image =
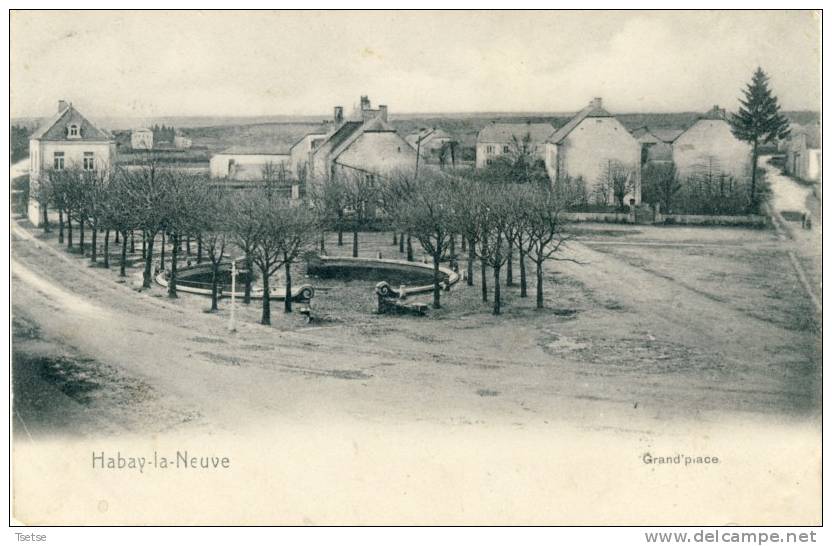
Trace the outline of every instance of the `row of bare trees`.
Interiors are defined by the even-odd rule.
[[[204,176],[150,162],[139,167],[89,171],[70,166],[64,169],[47,171],[38,184],[36,196],[45,212],[49,209],[58,212],[59,240],[70,248],[74,247],[73,225],[79,230],[78,248],[82,254],[87,254],[86,231],[92,232],[89,250],[90,261],[97,264],[99,253],[98,234],[104,234],[103,267],[109,267],[111,234],[115,234],[115,243],[121,243],[120,276],[126,276],[128,257],[128,239],[131,254],[136,251],[136,232],[140,235],[143,265],[142,288],[149,288],[159,269],[167,272],[169,298],[177,298],[177,275],[183,247],[189,256],[192,242],[197,242],[196,263],[208,262],[211,266],[212,286],[211,311],[217,310],[222,263],[238,250],[244,261],[244,303],[250,303],[252,296],[252,271],[256,268],[261,276],[263,301],[262,324],[270,324],[270,278],[281,268],[285,268],[285,311],[292,311],[291,267],[312,243],[319,232],[320,219],[312,208],[292,202],[267,184],[255,189],[232,191],[211,182]],[[170,254],[167,265],[165,253],[168,245]],[[161,248],[155,248],[161,238]]]
[[[433,308],[440,308],[442,281],[440,265],[444,260],[456,264],[462,259],[467,261],[467,285],[473,285],[475,260],[481,262],[480,280],[483,301],[487,302],[489,297],[487,275],[489,268],[493,277],[493,314],[500,314],[502,301],[500,290],[502,270],[509,276],[514,253],[519,257],[521,298],[527,296],[528,288],[526,262],[528,258],[535,266],[537,308],[543,308],[543,266],[547,259],[562,259],[557,254],[569,238],[561,213],[565,210],[572,196],[554,190],[547,184],[515,183],[511,180],[496,179],[488,173],[484,176],[461,176],[435,171],[423,172],[419,177],[398,173],[382,181],[364,180],[366,200],[361,205],[364,210],[374,210],[381,214],[396,232],[416,241],[431,259],[433,267]],[[467,256],[460,255],[457,250],[467,251]]]
[[[573,196],[541,184],[505,180],[492,174],[464,176],[426,170],[419,176],[400,173],[382,178],[361,172],[312,183],[307,201],[291,200],[267,184],[252,189],[229,191],[201,176],[152,163],[125,169],[86,171],[72,167],[47,172],[37,192],[43,206],[58,212],[60,241],[73,245],[73,225],[77,226],[83,253],[85,228],[91,231],[90,261],[97,262],[98,233],[104,233],[104,267],[109,267],[109,245],[111,233],[121,245],[120,275],[125,276],[129,241],[131,253],[135,252],[135,233],[140,234],[143,265],[142,286],[148,289],[159,270],[166,271],[169,297],[177,297],[177,274],[183,246],[189,256],[192,240],[197,243],[197,264],[206,259],[212,267],[212,311],[218,307],[221,264],[236,252],[244,262],[244,303],[252,299],[252,271],[258,271],[262,288],[262,324],[270,324],[270,279],[283,268],[285,283],[284,312],[292,311],[292,266],[319,242],[323,252],[326,230],[342,232],[349,227],[353,237],[353,257],[358,255],[359,233],[370,222],[379,220],[399,234],[400,245],[407,239],[409,259],[413,260],[413,241],[432,259],[434,275],[433,307],[439,308],[442,288],[441,262],[467,260],[467,283],[473,285],[475,261],[479,260],[483,302],[489,301],[487,274],[491,269],[494,314],[501,314],[501,273],[511,276],[514,257],[519,257],[520,297],[528,296],[527,262],[534,264],[538,308],[543,308],[543,266],[546,260],[556,259],[568,237],[561,216]],[[165,251],[170,246],[169,269],[165,262]]]

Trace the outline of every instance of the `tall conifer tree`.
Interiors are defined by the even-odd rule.
[[[751,144],[752,148],[751,195],[751,208],[757,208],[756,168],[759,146],[789,136],[789,122],[780,112],[780,107],[776,98],[769,89],[768,82],[769,78],[759,66],[753,75],[752,80],[743,91],[745,98],[739,101],[741,105],[738,112],[730,117],[732,132],[736,138]]]

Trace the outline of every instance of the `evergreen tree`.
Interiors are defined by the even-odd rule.
[[[776,98],[768,87],[768,77],[759,66],[753,75],[752,80],[743,92],[745,99],[740,99],[741,106],[737,114],[733,114],[730,119],[731,128],[735,137],[752,145],[751,200],[752,209],[757,207],[756,183],[758,150],[760,144],[770,143],[777,139],[786,138],[789,134],[789,122],[780,112],[780,107]]]

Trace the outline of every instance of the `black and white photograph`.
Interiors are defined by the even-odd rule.
[[[9,14],[10,523],[25,526],[651,526],[795,526],[795,538],[822,524],[822,11],[224,10],[9,10]],[[690,528],[687,538],[639,533],[640,543],[701,542]]]

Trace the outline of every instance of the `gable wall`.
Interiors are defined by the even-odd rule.
[[[750,145],[735,138],[731,132],[729,124],[722,120],[700,120],[676,139],[673,144],[673,160],[676,166],[677,172],[682,179],[688,177],[707,165],[715,165],[718,171],[731,175],[738,179],[750,175],[750,157],[751,149]]]
[[[567,175],[574,178],[583,177],[589,191],[596,189],[609,161],[616,161],[632,169],[635,182],[635,191],[625,199],[633,198],[640,203],[640,160],[641,148],[639,143],[616,118],[607,117],[603,118],[586,118],[557,146],[553,144],[548,144],[546,157],[547,171],[553,180],[559,164],[561,175]]]

